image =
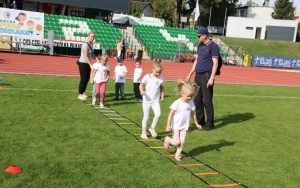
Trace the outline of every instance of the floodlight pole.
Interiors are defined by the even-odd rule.
[[[209,19],[209,25],[210,27],[211,15],[213,2],[211,2],[210,10]]]
[[[226,6],[225,13],[224,20],[223,33],[223,37],[225,33],[225,28],[226,20],[227,12],[227,8]]]

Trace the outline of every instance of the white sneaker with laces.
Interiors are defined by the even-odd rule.
[[[88,100],[84,97],[82,97],[84,96],[80,94],[78,97],[79,100]]]
[[[146,133],[142,133],[140,137],[143,139],[148,139],[148,137]]]
[[[157,136],[157,134],[154,128],[149,128],[149,132],[150,132],[152,137],[156,138]]]
[[[92,102],[93,107],[96,103],[96,97],[94,97],[92,101]]]

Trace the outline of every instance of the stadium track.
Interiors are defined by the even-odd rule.
[[[68,76],[79,76],[78,68],[76,64],[77,57],[63,56],[54,56],[35,54],[23,54],[7,52],[0,52],[0,73],[28,74],[45,75]],[[216,83],[229,84],[257,85],[276,86],[300,87],[300,70],[290,71],[286,69],[276,69],[252,67],[227,66],[223,65],[221,72],[221,75],[216,77]],[[191,68],[192,64],[191,62],[184,63],[180,63],[163,60],[164,64],[164,70],[162,74],[166,81],[177,81],[178,79],[185,80],[186,77]],[[128,70],[127,78],[132,78],[134,68],[135,68],[134,60],[130,59],[125,59],[124,63]],[[143,72],[146,73],[151,71],[152,60],[143,60],[142,63]],[[116,59],[110,57],[108,63],[112,69],[116,63]]]

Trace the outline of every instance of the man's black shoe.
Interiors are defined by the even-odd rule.
[[[214,128],[201,127],[203,128],[199,130],[204,131],[210,131],[214,129]]]

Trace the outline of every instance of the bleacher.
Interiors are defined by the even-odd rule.
[[[96,35],[95,41],[100,42],[102,50],[103,48],[107,49],[116,48],[117,40],[121,39],[122,35],[119,29],[115,28],[112,24],[105,24],[102,20],[87,18],[70,16],[60,15],[48,14],[44,14],[44,20],[45,18],[44,25],[45,26],[44,33],[44,38],[47,38],[48,33],[49,29],[54,31],[55,39],[59,40],[80,41],[84,42],[86,40],[87,32],[94,31]]]
[[[198,40],[196,36],[197,32],[196,30],[168,27],[151,26],[141,25],[134,25],[134,31],[136,37],[144,47],[149,56],[156,58],[168,59],[175,60],[176,58],[180,61],[184,61],[188,60],[193,61],[194,59],[193,55],[197,52]],[[227,57],[227,53],[221,50],[221,55],[224,59]]]

